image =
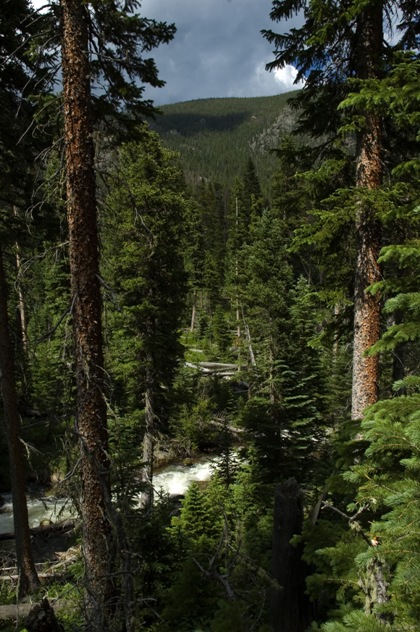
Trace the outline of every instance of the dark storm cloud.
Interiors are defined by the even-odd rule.
[[[151,52],[157,64],[161,78],[167,83],[163,89],[147,89],[146,96],[159,104],[211,97],[240,97],[272,95],[293,89],[293,69],[274,74],[264,71],[265,64],[273,58],[272,47],[260,34],[262,28],[271,28],[277,32],[284,30],[284,26],[272,22],[269,17],[272,4],[271,0],[143,0],[141,12],[145,17],[176,23],[177,31],[174,41]],[[286,27],[288,31],[293,26],[290,21]]]
[[[157,105],[200,98],[233,96],[237,97],[264,96],[288,91],[297,87],[293,85],[294,69],[290,67],[275,73],[265,72],[265,64],[273,59],[272,47],[260,34],[261,29],[272,29],[278,32],[288,31],[299,23],[292,19],[286,24],[274,24],[269,17],[273,0],[142,0],[140,14],[145,17],[175,23],[177,30],[174,41],[150,52],[150,56],[154,58],[160,72],[160,77],[167,83],[163,89],[146,88],[145,97],[153,99]],[[45,0],[30,0],[36,8],[46,4]]]

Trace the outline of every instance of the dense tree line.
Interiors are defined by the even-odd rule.
[[[70,594],[76,605],[63,616],[64,629],[228,632],[235,630],[369,632],[415,630],[420,616],[419,561],[417,532],[419,420],[418,179],[418,10],[415,3],[340,2],[273,2],[271,17],[275,23],[305,10],[302,26],[284,34],[264,32],[275,49],[271,69],[293,62],[306,86],[291,96],[288,124],[269,128],[270,143],[258,134],[238,170],[223,148],[227,129],[254,124],[243,107],[243,121],[229,109],[206,110],[206,120],[188,109],[152,126],[147,121],[158,112],[143,97],[143,84],[162,85],[149,51],[174,37],[175,26],[143,18],[139,1],[53,0],[46,12],[37,13],[26,0],[0,7],[1,59],[0,357],[2,412],[10,473],[1,464],[1,489],[12,488],[19,596]],[[24,485],[32,479],[72,498],[81,522],[74,536],[81,545],[79,558],[54,586],[39,581],[31,545]],[[153,485],[155,468],[164,460],[193,459],[207,452],[218,454],[217,467],[208,485],[192,485],[181,502],[161,494]],[[213,158],[201,157],[198,165],[167,148],[155,129],[174,129],[182,146],[193,132]],[[270,144],[270,159],[257,165],[254,157]]]
[[[184,172],[187,182],[195,185],[203,178],[217,182],[224,187],[230,188],[243,171],[245,156],[250,156],[258,172],[264,193],[268,193],[270,186],[270,179],[276,163],[275,154],[271,151],[276,148],[279,136],[292,130],[295,124],[296,114],[288,104],[289,94],[281,94],[269,97],[239,98],[221,98],[203,99],[161,106],[162,116],[151,122],[152,128],[157,131],[167,146],[180,154]]]

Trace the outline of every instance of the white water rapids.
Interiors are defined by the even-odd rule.
[[[213,466],[217,459],[207,459],[196,462],[190,466],[178,464],[165,467],[156,474],[153,479],[154,487],[158,493],[160,490],[171,495],[184,495],[192,481],[205,481],[210,479],[212,472]],[[72,517],[74,511],[70,500],[65,498],[42,497],[44,498],[28,498],[29,525],[31,528],[39,526],[41,522],[47,520],[54,522]],[[12,501],[10,494],[0,494],[6,503],[0,508],[0,533],[13,533],[13,524]]]

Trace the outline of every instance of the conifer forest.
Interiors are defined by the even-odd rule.
[[[273,97],[203,99],[157,107],[145,95],[145,86],[163,86],[152,52],[177,38],[176,25],[145,17],[140,0],[49,0],[38,10],[27,0],[1,0],[0,15],[0,501],[0,629],[33,632],[418,632],[420,628],[420,107],[419,7],[415,0],[272,0],[271,29],[260,32],[273,48],[267,71],[294,64],[304,88]],[[187,469],[211,461],[210,475],[176,496],[156,484],[162,468],[175,465]],[[30,515],[32,503],[58,499],[71,510],[34,525]],[[14,515],[11,528],[1,528],[6,513]],[[296,15],[301,26],[282,29]]]

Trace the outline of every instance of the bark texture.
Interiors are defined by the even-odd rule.
[[[87,596],[88,628],[100,631],[107,628],[108,603],[112,593],[109,575],[113,555],[110,549],[111,531],[107,510],[107,503],[110,497],[106,406],[103,393],[104,382],[101,315],[102,311],[99,272],[99,257],[93,135],[93,127],[90,114],[91,101],[88,50],[87,5],[81,0],[61,0],[62,18],[62,54],[67,205],[74,338],[75,342],[77,382],[77,412],[76,417],[81,449],[83,542]]]
[[[356,211],[356,226],[357,252],[354,305],[354,336],[352,402],[352,419],[361,420],[366,407],[376,402],[378,397],[378,389],[379,367],[378,356],[366,357],[366,351],[380,338],[380,296],[365,292],[368,286],[379,281],[381,277],[378,259],[381,243],[380,223],[376,217],[374,204],[362,193],[378,189],[382,182],[382,122],[380,116],[373,112],[366,112],[364,128],[358,136],[356,163],[356,187],[361,189]],[[375,78],[379,76],[383,38],[382,29],[382,4],[378,3],[364,13],[361,18],[361,40],[359,77],[363,79]]]
[[[19,585],[18,592],[20,597],[34,592],[39,588],[40,582],[36,571],[31,548],[25,485],[25,460],[23,446],[20,437],[20,417],[18,408],[13,353],[9,331],[9,323],[7,307],[7,287],[3,264],[3,254],[0,246],[0,373],[4,412],[4,418],[10,464],[11,483],[17,563],[19,578]]]

